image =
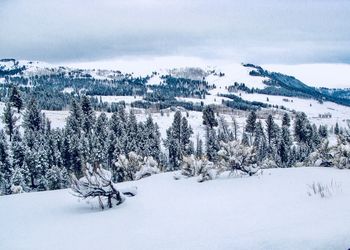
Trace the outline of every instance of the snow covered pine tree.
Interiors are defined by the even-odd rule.
[[[114,207],[112,202],[113,198],[116,202],[116,205],[119,205],[125,201],[125,196],[135,196],[137,192],[137,188],[135,187],[130,188],[119,191],[116,186],[112,181],[112,175],[110,171],[103,169],[97,162],[93,166],[87,162],[85,169],[83,177],[78,180],[74,174],[72,175],[71,179],[73,195],[85,199],[90,199],[97,198],[99,202],[101,209],[104,209],[106,205],[110,208]]]

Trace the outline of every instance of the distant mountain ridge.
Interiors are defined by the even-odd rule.
[[[269,80],[263,82],[271,88],[274,88],[284,96],[283,92],[281,88],[286,90],[293,91],[297,93],[303,94],[311,98],[317,99],[321,101],[331,101],[343,105],[350,106],[350,89],[337,89],[319,88],[311,87],[292,76],[291,76],[276,72],[271,72],[263,69],[262,67],[251,64],[243,64],[244,67],[252,68],[249,74],[253,76],[257,76],[264,77],[268,78]]]
[[[219,71],[212,68],[205,69],[197,67],[174,68],[159,72],[155,71],[151,72],[147,75],[140,77],[133,76],[133,73],[123,73],[119,70],[83,69],[52,65],[40,62],[24,61],[19,61],[15,59],[0,59],[0,83],[15,84],[23,85],[28,84],[41,85],[45,87],[45,82],[53,86],[58,91],[63,91],[63,88],[73,88],[77,91],[84,90],[93,95],[146,95],[147,88],[151,88],[155,92],[161,88],[161,91],[167,91],[166,96],[171,93],[169,98],[173,98],[179,95],[188,97],[192,95],[202,98],[205,94],[205,89],[209,90],[217,86],[212,86],[208,79],[213,76],[225,83],[225,88],[238,84],[231,79],[224,78],[226,72]],[[251,84],[247,87],[247,82],[238,82],[242,87],[238,89],[242,91],[272,95],[295,96],[315,99],[319,101],[330,101],[343,105],[350,106],[350,89],[335,89],[311,87],[292,76],[266,70],[257,65],[247,63],[240,66],[247,69],[250,77],[262,79],[262,83],[259,87]],[[154,86],[147,85],[150,80],[153,76],[158,76],[157,84]],[[149,99],[156,101],[158,97],[153,96]],[[181,92],[177,93],[177,88],[181,85]],[[126,91],[123,91],[120,86],[125,87]],[[163,96],[161,92],[157,95]],[[117,90],[115,89],[118,84]]]

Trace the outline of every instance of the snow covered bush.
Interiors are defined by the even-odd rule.
[[[129,168],[129,161],[125,155],[124,154],[120,154],[122,155],[119,155],[118,159],[119,160],[114,163],[114,168],[112,169],[113,173],[113,180],[117,182],[121,182],[129,180],[132,180],[132,173]]]
[[[198,182],[202,182],[215,179],[217,175],[217,171],[213,162],[207,160],[203,160],[199,166],[199,175]]]
[[[331,153],[333,157],[332,162],[335,167],[342,169],[349,169],[350,167],[350,142],[349,144],[346,140],[342,140],[341,136],[340,138],[339,136],[337,145],[332,149]]]
[[[136,195],[136,188],[131,189],[129,190],[119,191],[116,186],[112,181],[112,175],[110,171],[104,169],[97,163],[93,166],[88,163],[87,162],[83,177],[78,180],[75,175],[72,175],[71,181],[72,183],[71,188],[75,196],[85,199],[92,199],[97,198],[100,206],[103,210],[107,206],[110,208],[114,207],[112,201],[115,200],[115,204],[118,205],[124,202],[125,198],[124,195],[131,196]]]
[[[230,141],[226,142],[220,141],[220,149],[217,153],[218,159],[216,163],[211,162],[206,159],[195,159],[194,156],[187,157],[183,157],[181,164],[181,173],[174,176],[175,179],[179,179],[184,176],[184,177],[188,177],[199,176],[198,182],[215,179],[219,175],[223,173],[229,171],[231,175],[232,173],[239,174],[244,174],[253,175],[257,173],[260,169],[257,164],[257,160],[255,151],[254,147],[244,145],[238,141]]]
[[[23,193],[24,191],[22,187],[23,186],[16,185],[12,185],[10,188],[11,193],[14,194]]]
[[[219,159],[219,169],[218,167],[219,172],[228,171],[232,173],[236,172],[237,173],[242,173],[247,174],[251,176],[258,172],[260,168],[258,167],[257,162],[256,155],[254,147],[244,145],[237,141],[231,141],[226,143],[222,142],[220,143],[221,148],[218,153]]]
[[[333,158],[332,154],[330,152],[331,148],[329,146],[329,142],[328,140],[324,140],[314,152],[310,153],[310,154],[306,160],[304,161],[304,165],[307,166],[327,167],[329,167],[333,166],[333,161],[332,163]]]
[[[154,160],[152,156],[148,156],[150,157],[145,157],[143,163],[142,163],[140,168],[135,174],[135,178],[136,180],[156,174],[160,172],[159,167],[158,169],[158,164],[156,160]]]
[[[114,165],[113,173],[114,175],[114,179],[118,182],[126,181],[131,180],[135,180],[155,174],[159,173],[158,162],[151,156],[143,158],[134,152],[130,152],[127,157],[124,155],[119,155],[118,160]]]
[[[201,182],[208,180],[211,180],[216,178],[217,171],[215,168],[214,163],[204,158],[205,159],[196,159],[193,155],[191,156],[187,156],[183,157],[183,159],[180,165],[181,169],[181,172],[174,175],[175,180],[176,179],[180,179],[183,177],[192,177],[199,176],[198,181]]]
[[[268,158],[265,158],[261,163],[261,169],[264,169],[277,168],[278,166],[275,161]]]

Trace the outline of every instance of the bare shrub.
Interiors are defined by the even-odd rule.
[[[338,192],[340,192],[342,191],[341,186],[340,184],[336,182],[332,179],[330,183],[328,184],[323,183],[319,182],[314,182],[310,185],[306,185],[308,186],[307,194],[310,196],[319,196],[322,198],[328,198],[332,196]]]

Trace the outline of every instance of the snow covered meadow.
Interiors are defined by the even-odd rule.
[[[94,110],[88,96],[83,95],[81,100],[72,102],[68,110],[40,110],[34,100],[17,114],[9,103],[0,102],[0,111],[19,118],[12,120],[17,137],[11,143],[9,127],[12,121],[1,121],[0,156],[7,161],[0,166],[7,183],[3,185],[3,194],[11,194],[0,197],[0,220],[4,229],[0,233],[0,249],[103,249],[107,248],[130,249],[347,249],[350,245],[350,187],[349,132],[350,108],[333,102],[297,97],[289,97],[236,91],[231,93],[244,100],[265,103],[271,105],[260,109],[245,110],[229,109],[220,104],[231,99],[220,94],[226,94],[233,81],[244,81],[247,87],[265,88],[264,77],[252,77],[243,65],[235,64],[228,68],[228,74],[221,76],[211,74],[205,78],[212,87],[204,99],[177,96],[176,100],[190,103],[197,103],[204,108],[201,112],[174,106],[162,109],[132,108],[133,102],[144,100],[145,96],[94,95],[100,102],[111,104],[124,103],[112,114]],[[121,189],[135,186],[138,191],[135,197],[126,197]],[[147,87],[159,84],[162,79],[155,73],[147,83]],[[75,196],[81,187],[82,194],[95,199],[80,199]],[[108,178],[103,179],[99,174],[102,168],[108,169]],[[22,164],[12,156],[24,151]],[[65,88],[62,93],[74,93],[74,88]],[[188,72],[174,69],[175,73]]]
[[[349,231],[350,217],[350,171],[330,168],[294,168],[264,170],[262,174],[251,177],[224,177],[208,182],[198,183],[195,178],[173,180],[174,173],[159,174],[136,181],[117,184],[117,187],[138,186],[138,194],[121,205],[102,212],[96,203],[80,202],[66,190],[29,193],[0,197],[0,219],[2,226],[0,237],[0,249],[53,249],[57,250],[82,249],[104,249],[108,248],[127,249],[347,249],[350,245]],[[310,187],[315,181],[330,186],[331,182],[338,184],[329,197],[323,199],[318,195],[309,196]]]

